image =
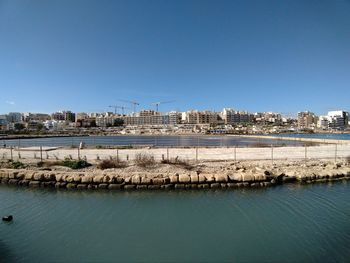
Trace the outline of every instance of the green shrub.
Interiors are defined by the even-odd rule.
[[[80,169],[85,168],[90,166],[92,165],[85,160],[84,159],[74,160],[66,157],[62,163],[62,165],[68,167],[72,169]]]
[[[19,161],[11,161],[10,164],[10,168],[14,169],[18,169],[25,168],[26,166],[26,165]]]

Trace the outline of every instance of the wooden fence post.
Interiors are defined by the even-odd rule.
[[[41,163],[43,161],[42,154],[42,146],[40,146],[40,157]]]

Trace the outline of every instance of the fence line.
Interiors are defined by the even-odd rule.
[[[273,146],[260,148],[234,147],[228,147],[206,148],[201,147],[183,148],[172,148],[168,147],[162,148],[122,149],[82,149],[78,148],[60,149],[47,149],[41,146],[34,150],[28,150],[9,147],[0,149],[0,160],[34,160],[39,159],[37,153],[40,157],[40,161],[44,160],[44,152],[47,160],[61,160],[66,157],[70,157],[76,159],[85,158],[90,161],[114,157],[123,160],[133,160],[136,154],[141,153],[152,154],[156,160],[176,158],[195,161],[216,160],[230,160],[234,161],[251,160],[271,160],[272,165],[277,160],[297,160],[324,159],[333,159],[335,162],[350,157],[350,145],[333,145],[329,144],[324,146],[284,147],[275,147]]]

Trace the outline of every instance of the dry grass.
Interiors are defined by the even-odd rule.
[[[154,156],[150,154],[144,153],[137,153],[135,157],[135,163],[137,166],[144,167],[152,167],[156,165],[156,162]]]
[[[350,155],[346,157],[345,160],[347,164],[350,164]]]
[[[194,168],[189,162],[188,160],[180,159],[178,156],[174,158],[169,158],[171,159],[167,160],[166,159],[161,161],[161,163],[166,164],[174,165],[182,167],[188,170],[190,170]]]
[[[103,169],[120,168],[125,168],[127,165],[128,164],[124,161],[122,161],[118,158],[108,158],[110,159],[105,159],[100,162],[97,166],[100,169],[105,170]]]
[[[40,161],[36,164],[38,168],[39,167],[47,167],[58,166],[62,166],[63,164],[63,162],[61,161]]]

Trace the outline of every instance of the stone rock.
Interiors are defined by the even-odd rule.
[[[264,181],[268,178],[267,177],[264,173],[254,173],[254,181]]]
[[[59,173],[57,173],[56,172],[55,177],[56,182],[61,182],[62,181],[62,177],[63,175]]]
[[[149,178],[145,176],[142,176],[141,179],[141,184],[148,185],[152,183],[152,179]]]
[[[20,180],[18,184],[22,186],[28,186],[29,182],[28,180]]]
[[[122,186],[124,185],[120,184],[109,184],[108,189],[114,190],[121,189],[122,189]]]
[[[81,189],[87,189],[87,185],[85,184],[77,184],[77,189],[83,190]]]
[[[132,190],[136,188],[136,185],[132,185],[128,184],[130,185],[124,185],[124,189],[127,190]]]
[[[108,175],[104,175],[103,178],[103,183],[110,183],[112,181],[112,177]]]
[[[198,184],[191,184],[191,189],[198,189]]]
[[[202,188],[205,189],[209,189],[210,185],[208,184],[202,184]]]
[[[206,179],[207,184],[208,183],[214,183],[215,181],[215,179],[213,175],[209,174],[206,174],[204,175]]]
[[[73,176],[73,182],[78,183],[78,184],[82,182],[81,181],[82,177],[79,175],[77,174]]]
[[[108,188],[108,184],[104,183],[102,183],[98,185],[98,188],[101,189],[107,189]]]
[[[164,184],[170,184],[170,178],[169,177],[165,177],[163,178]]]
[[[39,187],[40,185],[40,181],[30,181],[28,185],[31,187]]]
[[[215,189],[220,188],[220,184],[218,183],[211,183],[210,185],[210,189],[211,188]]]
[[[147,189],[153,190],[157,190],[161,188],[161,185],[149,185],[148,184]]]
[[[153,185],[160,185],[164,184],[164,182],[163,178],[153,178],[152,181]]]
[[[136,189],[142,190],[146,190],[147,189],[147,185],[138,185],[137,184]]]
[[[250,173],[242,173],[242,181],[245,182],[250,182],[254,181],[254,175]]]
[[[22,180],[25,178],[25,172],[19,172],[15,177],[15,179]]]
[[[124,178],[120,177],[116,177],[115,180],[115,181],[117,184],[121,184],[124,183]]]
[[[215,181],[218,183],[224,183],[228,182],[228,176],[223,174],[216,174],[215,177]]]
[[[13,185],[17,185],[18,184],[18,180],[16,179],[9,179],[8,184]]]
[[[66,188],[68,189],[72,189],[76,188],[76,184],[74,183],[67,183]]]
[[[8,177],[8,172],[4,171],[5,170],[0,170],[0,179],[6,178],[7,180],[9,176]]]
[[[227,183],[227,187],[230,188],[237,188],[238,187],[236,183]]]
[[[33,179],[37,181],[44,181],[45,180],[45,176],[43,172],[38,172],[34,174]]]
[[[241,182],[242,180],[242,173],[240,172],[236,172],[232,174],[229,174],[228,176],[230,180],[230,181],[235,182]]]
[[[25,180],[29,180],[29,181],[33,180],[33,176],[35,173],[28,171],[29,172],[25,173],[25,177],[24,178]]]
[[[201,184],[206,182],[206,179],[204,175],[203,174],[199,174],[198,177],[198,183],[200,183]]]
[[[196,174],[192,174],[191,173],[190,178],[191,183],[198,183],[199,181],[199,176]]]
[[[175,189],[183,189],[186,187],[182,184],[175,184]]]
[[[172,184],[166,184],[165,186],[164,184],[164,189],[170,189],[174,188],[174,185]]]
[[[296,180],[296,176],[284,176],[282,179],[283,182],[286,183],[295,182]]]
[[[103,183],[103,175],[97,175],[93,177],[93,182],[95,183],[99,183],[97,184],[102,183]]]
[[[93,181],[93,177],[89,175],[85,175],[81,177],[81,183],[86,184],[92,183]]]
[[[7,184],[9,180],[8,178],[2,178],[1,181],[2,184]]]
[[[182,174],[180,175],[179,176],[179,182],[182,183],[190,183],[190,176],[187,174]]]
[[[98,185],[92,184],[88,184],[87,189],[93,190],[98,188]]]
[[[178,183],[179,176],[176,174],[177,175],[173,175],[169,176],[170,179],[170,183],[174,184]]]
[[[8,179],[15,179],[17,175],[19,172],[17,171],[10,171],[8,174]]]
[[[129,176],[124,178],[124,182],[127,184],[131,184],[131,177]]]
[[[65,182],[69,183],[73,183],[74,182],[74,178],[73,175],[67,175],[64,180]]]
[[[131,183],[134,184],[141,184],[141,177],[139,175],[135,175],[131,177]]]
[[[227,183],[221,183],[220,186],[222,188],[227,188]]]

